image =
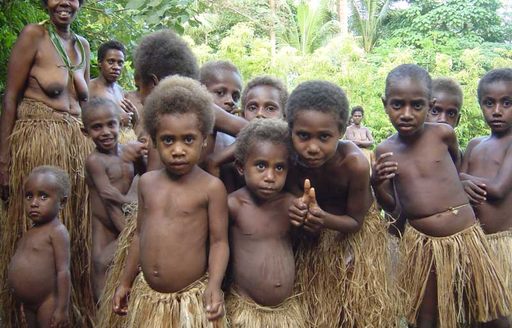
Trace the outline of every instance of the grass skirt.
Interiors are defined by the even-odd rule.
[[[354,234],[346,235],[330,230],[324,230],[318,238],[304,236],[299,242],[296,253],[296,266],[297,270],[296,289],[301,295],[300,299],[309,322],[309,327],[397,327],[399,309],[398,300],[398,294],[391,276],[391,264],[388,250],[389,236],[387,229],[387,225],[373,205],[366,216],[361,230]]]
[[[133,128],[129,127],[121,127],[119,132],[118,141],[121,144],[126,144],[131,141],[137,141],[137,136]]]
[[[494,257],[490,256],[490,250],[480,225],[476,224],[466,229],[448,237],[434,237],[423,234],[408,225],[402,239],[400,249],[401,253],[400,280],[407,295],[406,306],[406,319],[411,325],[416,325],[418,311],[423,299],[429,274],[434,269],[436,275],[438,311],[438,326],[450,328],[477,322],[487,322],[509,314],[511,310],[511,299],[505,288],[501,273],[496,269]]]
[[[292,296],[279,305],[270,307],[266,306],[261,306],[252,300],[240,295],[232,289],[226,300],[226,305],[228,320],[232,328],[307,328],[306,319],[296,296]]]
[[[98,320],[98,327],[120,328],[126,326],[126,317],[115,314],[112,309],[113,303],[113,296],[121,278],[122,273],[124,269],[126,260],[131,243],[136,230],[137,216],[137,209],[136,204],[130,204],[133,208],[123,208],[126,220],[125,227],[119,235],[117,246],[112,263],[107,272],[107,276],[104,289],[101,297],[99,301]]]
[[[491,250],[491,254],[495,257],[498,268],[502,273],[504,281],[509,293],[512,293],[512,231],[508,230],[492,234],[485,235]]]
[[[134,283],[130,297],[128,308],[128,328],[147,328],[145,327],[157,328],[177,327],[182,328],[216,328],[227,327],[226,323],[225,316],[215,322],[209,322],[206,318],[206,313],[203,304],[203,294],[205,290],[207,281],[206,275],[202,278],[191,284],[179,292],[173,293],[160,293],[152,289],[146,282],[142,273],[137,276]]]
[[[61,215],[62,220],[69,232],[71,244],[71,259],[72,297],[71,304],[72,326],[86,327],[90,325],[94,304],[90,281],[90,258],[91,230],[88,205],[88,193],[84,178],[84,167],[85,159],[92,149],[92,145],[81,132],[81,121],[73,116],[55,111],[41,102],[25,98],[18,106],[17,117],[9,142],[11,160],[10,167],[10,195],[8,207],[1,219],[2,232],[0,250],[0,281],[3,285],[0,306],[3,312],[4,323],[14,322],[16,314],[11,297],[5,285],[6,269],[15,249],[15,244],[30,224],[24,213],[22,184],[34,167],[42,165],[53,165],[64,169],[69,175],[72,192]]]

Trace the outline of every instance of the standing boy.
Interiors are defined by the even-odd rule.
[[[204,327],[211,326],[212,322],[222,320],[224,299],[221,287],[229,256],[226,190],[221,181],[206,173],[197,166],[208,135],[212,131],[214,118],[211,108],[212,102],[210,95],[194,80],[182,77],[171,77],[160,82],[146,100],[144,121],[146,129],[158,151],[164,168],[143,174],[139,182],[139,207],[136,233],[132,241],[125,269],[114,297],[114,312],[123,315],[129,313],[129,327],[165,327],[172,323],[177,326]],[[137,278],[139,264],[142,272]]]
[[[233,279],[231,292],[227,299],[227,310],[231,326],[243,328],[277,327],[284,328],[305,328],[306,324],[304,314],[299,305],[298,298],[292,296],[295,277],[295,267],[291,236],[291,226],[288,216],[288,209],[295,196],[283,191],[289,166],[288,130],[285,122],[274,119],[263,120],[258,119],[253,121],[239,133],[236,144],[236,168],[245,179],[246,186],[229,195],[228,202],[231,224],[230,231]]]
[[[481,322],[488,322],[510,313],[510,299],[507,293],[500,272],[496,270],[494,260],[488,255],[488,245],[458,178],[456,167],[460,155],[455,134],[450,125],[425,123],[427,113],[433,104],[431,96],[431,78],[425,70],[416,65],[399,65],[388,74],[383,102],[386,112],[397,132],[378,146],[376,150],[377,161],[372,179],[377,198],[385,209],[394,208],[398,200],[408,223],[401,244],[401,270],[399,280],[407,296],[405,304],[406,318],[410,325],[421,327],[454,327]],[[492,322],[491,327],[499,323]]]
[[[288,188],[297,196],[304,195],[295,200],[289,211],[292,223],[301,228],[301,237],[297,252],[297,285],[302,297],[311,327],[392,327],[396,320],[395,300],[391,298],[389,254],[382,251],[388,247],[386,225],[372,205],[372,197],[369,180],[369,163],[356,145],[351,142],[339,140],[344,133],[348,119],[348,101],[344,92],[336,85],[323,81],[310,81],[300,84],[290,95],[286,107],[286,117],[288,121],[292,142],[296,155],[288,176]]]
[[[512,162],[512,69],[497,69],[489,72],[480,80],[478,87],[478,99],[485,120],[491,130],[491,136],[475,138],[468,145],[462,166],[461,179],[493,252],[497,257],[499,266],[504,270],[505,283],[510,293],[512,289],[512,214]]]
[[[117,244],[117,238],[125,225],[124,215],[122,210],[123,204],[134,203],[136,199],[131,199],[127,196],[135,174],[145,171],[141,156],[136,163],[123,161],[121,157],[122,147],[118,142],[120,108],[113,102],[105,98],[91,98],[82,111],[82,119],[84,126],[84,134],[92,139],[96,148],[86,159],[86,180],[89,188],[92,217],[92,265],[93,273],[91,278],[95,299],[99,299],[104,287],[106,271],[112,260]]]
[[[17,301],[23,304],[24,314],[29,328],[46,327],[67,327],[69,323],[69,308],[71,288],[70,273],[70,243],[68,231],[59,219],[58,215],[70,195],[70,184],[68,176],[63,170],[52,166],[39,166],[32,170],[24,185],[24,202],[25,212],[32,222],[32,226],[17,243],[17,248],[11,260],[8,270],[8,284]]]

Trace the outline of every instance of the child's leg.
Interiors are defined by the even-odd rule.
[[[37,319],[38,327],[41,328],[45,328],[50,327],[50,321],[55,310],[56,303],[55,302],[55,297],[51,294],[39,307],[37,311]]]
[[[437,301],[437,291],[436,274],[434,269],[432,269],[428,278],[423,300],[418,312],[417,327],[420,328],[433,328],[437,327],[438,306]]]
[[[93,257],[93,276],[92,280],[94,292],[95,299],[99,300],[102,294],[104,287],[106,279],[106,273],[109,266],[111,265],[117,245],[117,240],[114,240],[104,247],[100,252],[96,252]]]

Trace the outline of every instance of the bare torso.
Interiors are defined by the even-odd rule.
[[[177,292],[203,276],[207,269],[208,214],[208,191],[209,185],[214,178],[195,166],[192,172],[176,180],[170,178],[165,170],[151,171],[142,176],[139,183],[139,193],[143,199],[144,207],[139,207],[139,218],[140,262],[144,276],[150,287],[159,292],[166,293]]]
[[[92,79],[89,84],[89,94],[90,98],[94,97],[98,97],[105,98],[112,100],[115,104],[120,104],[124,97],[124,93],[122,88],[116,83],[112,83],[111,85],[107,86],[104,81],[100,77]]]
[[[280,304],[287,298],[291,296],[295,277],[295,269],[294,258],[290,236],[290,222],[288,216],[288,209],[294,197],[290,194],[282,193],[276,199],[257,205],[245,187],[229,195],[228,203],[230,210],[230,216],[232,221],[230,231],[234,285],[241,294],[264,306],[274,306]]]
[[[58,219],[53,222],[40,226],[36,226],[27,231],[19,241],[17,245],[16,251],[10,262],[8,270],[8,283],[16,299],[24,304],[28,307],[34,310],[49,296],[57,294],[56,281],[57,277],[54,250],[50,236],[53,230],[61,228],[62,224]]]
[[[368,138],[367,133],[367,128],[360,125],[358,126],[354,124],[347,127],[346,136],[346,140],[357,141],[372,141]]]
[[[80,116],[80,106],[79,101],[85,101],[88,97],[88,90],[86,77],[88,66],[84,58],[84,65],[70,74],[66,68],[62,66],[64,63],[51,41],[47,29],[42,25],[31,25],[40,35],[40,41],[34,44],[37,48],[33,64],[30,69],[24,96],[30,98],[41,101],[55,110],[69,113],[76,116]],[[70,40],[61,40],[72,64],[77,65],[82,61],[78,40],[74,39]],[[89,47],[86,40],[79,36],[75,36],[83,43],[86,53],[84,56],[88,56]]]
[[[402,214],[408,219],[411,226],[424,233],[435,236],[447,236],[462,230],[475,222],[474,214],[470,206],[464,206],[453,212],[447,210],[470,203],[459,180],[457,171],[447,145],[442,136],[442,125],[426,124],[419,137],[407,143],[399,139],[398,134],[394,135],[379,145],[378,154],[389,152],[394,153],[388,159],[398,162],[398,169],[393,181],[401,208]]]
[[[508,169],[504,167],[506,154],[511,152],[512,146],[512,135],[501,138],[487,137],[478,139],[479,141],[471,150],[465,162],[467,161],[467,173],[471,175],[489,180],[493,180],[497,175],[499,170],[512,170],[510,167]],[[502,199],[494,199],[489,196],[486,201],[474,207],[477,217],[486,233],[493,233],[512,229],[512,192],[510,187]]]

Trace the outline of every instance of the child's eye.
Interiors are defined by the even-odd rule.
[[[40,197],[43,201],[44,200],[48,199],[48,195],[43,193],[43,195],[42,193]]]
[[[116,62],[115,61],[111,59],[106,62],[110,65],[112,65]]]
[[[233,93],[232,98],[235,103],[239,101],[240,97],[240,93],[236,92],[237,93]]]
[[[503,106],[507,108],[511,106],[512,106],[512,100],[509,99],[505,99],[503,102]]]
[[[25,194],[25,199],[27,200],[31,200],[33,197],[34,196],[30,193],[26,193],[28,194]]]
[[[495,104],[494,103],[491,99],[486,99],[485,101],[484,99],[483,105],[486,107],[491,107]]]
[[[184,142],[187,144],[189,144],[193,143],[194,139],[195,138],[191,136],[187,136],[184,138]]]
[[[257,110],[257,106],[253,105],[248,106],[246,107],[246,111],[253,112]]]
[[[398,101],[392,101],[390,105],[391,105],[391,108],[396,109],[400,109],[402,106],[402,102]]]
[[[173,138],[170,136],[163,136],[161,139],[162,143],[166,144],[164,145],[169,145],[173,143]]]
[[[309,138],[309,134],[304,132],[297,132],[296,135],[297,135],[299,139],[304,140],[308,140]]]
[[[413,108],[417,110],[421,110],[423,107],[423,102],[414,102],[413,104]]]
[[[452,118],[456,117],[457,114],[456,111],[448,111],[448,117]]]
[[[115,121],[110,121],[108,125],[110,128],[116,127],[117,126],[117,122]]]
[[[320,135],[319,139],[324,142],[330,139],[330,135],[326,134],[321,134],[323,135]]]
[[[217,90],[215,93],[220,97],[224,96],[225,94],[224,90]]]
[[[286,167],[283,165],[277,165],[276,167],[276,171],[281,172],[283,172],[284,171]]]
[[[430,112],[431,115],[437,115],[439,114],[439,110],[435,107],[431,109]]]
[[[266,168],[266,165],[264,163],[260,162],[258,163],[256,163],[256,167],[257,169],[262,170]]]
[[[273,112],[277,110],[277,108],[273,106],[270,106],[266,107],[266,110],[270,112]]]

